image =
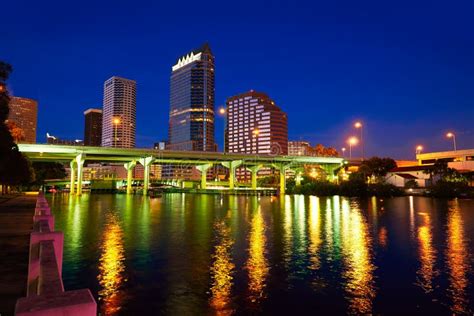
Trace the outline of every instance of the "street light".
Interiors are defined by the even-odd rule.
[[[117,132],[118,126],[121,122],[119,117],[118,119],[117,117],[113,119],[114,131],[114,147],[117,147]]]
[[[344,159],[345,155],[346,148],[344,147],[342,148],[341,149],[343,157]]]
[[[223,144],[223,152],[225,152],[226,144],[226,137],[227,119],[227,111],[225,107],[223,106],[221,106],[218,110],[219,115],[224,117],[224,122],[223,137],[224,135]]]
[[[423,146],[419,145],[416,147],[416,154],[421,154],[422,150],[423,150]]]
[[[258,128],[256,128],[252,131],[252,135],[255,140],[255,152],[257,155],[258,151],[258,137],[260,132]]]
[[[447,138],[451,138],[453,139],[453,143],[454,151],[456,151],[457,150],[456,145],[456,138],[454,133],[450,132],[449,131],[446,135]]]
[[[354,126],[356,129],[360,129],[360,139],[362,155],[362,158],[364,161],[365,157],[364,149],[363,136],[363,124],[359,121],[357,121],[354,125]]]
[[[351,160],[352,156],[352,146],[357,145],[358,141],[358,139],[357,138],[353,136],[354,137],[350,137],[347,142],[348,142],[349,146],[349,157]]]

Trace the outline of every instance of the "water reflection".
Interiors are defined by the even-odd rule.
[[[380,200],[362,200],[339,197],[313,197],[291,196],[251,198],[247,197],[180,194],[166,194],[155,200],[140,196],[104,195],[75,198],[56,196],[52,204],[58,230],[65,232],[64,265],[63,275],[66,289],[91,288],[96,295],[101,314],[169,314],[174,315],[245,314],[258,313],[271,315],[316,310],[322,314],[400,314],[404,312],[424,314],[442,313],[446,314],[471,313],[473,296],[470,252],[474,250],[469,238],[474,230],[474,222],[470,217],[474,201],[449,202],[418,197],[404,197],[385,200],[383,213]]]
[[[310,197],[309,229],[309,245],[308,249],[310,260],[310,264],[309,268],[312,270],[316,270],[320,268],[319,248],[320,248],[322,242],[321,237],[321,232],[320,209],[320,199],[314,196]]]
[[[230,237],[230,226],[226,223],[227,219],[219,220],[214,224],[216,235],[217,244],[214,249],[214,254],[212,255],[213,261],[211,268],[211,276],[213,281],[211,288],[211,305],[216,312],[217,315],[229,315],[233,313],[231,306],[231,291],[233,282],[233,275],[235,266],[232,261],[231,254],[232,246],[234,242]],[[229,217],[230,213],[226,216]]]
[[[249,257],[246,266],[248,270],[248,276],[249,280],[248,284],[249,296],[249,300],[253,303],[258,303],[265,298],[265,293],[266,279],[269,271],[269,267],[266,256],[266,242],[265,231],[266,227],[260,206],[254,212],[250,225],[249,242]]]
[[[418,239],[418,249],[420,260],[420,267],[417,273],[418,277],[417,284],[427,293],[433,291],[433,279],[436,274],[435,267],[434,267],[436,259],[436,249],[433,247],[431,221],[430,213],[426,212],[419,213],[421,219],[421,223],[418,227],[418,231],[417,235]]]
[[[464,235],[464,226],[459,207],[458,201],[457,200],[450,203],[449,208],[447,227],[448,233],[447,239],[446,262],[448,268],[449,280],[448,296],[451,298],[451,309],[453,313],[460,314],[468,314],[469,303],[466,291],[469,283],[468,278],[468,274],[470,270],[469,257],[467,246],[467,241]]]
[[[123,235],[122,230],[115,215],[109,213],[106,216],[106,223],[104,229],[104,237],[101,247],[102,253],[99,262],[99,271],[98,280],[101,288],[98,293],[99,298],[102,302],[102,310],[107,315],[115,314],[120,310],[122,303],[122,296],[120,290],[123,284],[122,283],[126,281],[123,274],[125,268],[124,263],[124,258]]]
[[[342,250],[344,255],[345,269],[343,273],[346,280],[345,286],[349,302],[349,313],[354,314],[367,314],[372,312],[372,301],[375,296],[374,281],[373,273],[376,267],[372,264],[372,257],[370,248],[371,240],[366,223],[356,203],[351,206],[345,201],[342,205]]]

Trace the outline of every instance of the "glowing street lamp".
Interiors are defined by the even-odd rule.
[[[358,144],[358,139],[355,137],[350,137],[347,142],[348,142],[349,146],[349,157],[351,160],[352,156],[352,146],[354,146]]]
[[[341,149],[343,157],[345,157],[345,154],[346,148],[345,147],[341,148]]]
[[[363,124],[359,121],[357,121],[354,125],[354,126],[356,129],[360,129],[360,139],[362,155],[362,159],[365,159],[364,147],[363,138]]]
[[[416,147],[416,152],[414,152],[418,155],[421,154],[422,149],[423,151],[423,146],[419,145],[417,146]]]
[[[453,139],[453,143],[454,151],[456,151],[457,150],[456,145],[456,138],[454,133],[450,132],[449,131],[446,135],[447,138],[451,138]]]
[[[223,152],[225,152],[226,144],[226,137],[227,119],[227,111],[225,107],[224,106],[220,106],[218,110],[219,115],[224,117],[224,127],[223,131],[224,141]]]
[[[260,130],[257,128],[255,128],[252,132],[252,136],[254,140],[255,138],[255,152],[257,155],[258,151],[258,137],[260,133]]]
[[[113,119],[114,131],[114,147],[117,147],[117,132],[118,126],[121,122],[119,117],[118,119],[117,117]]]

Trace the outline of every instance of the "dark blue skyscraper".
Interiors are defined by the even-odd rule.
[[[214,57],[208,45],[204,44],[201,48],[194,50],[178,59],[172,69],[170,91],[169,144],[169,149],[176,150],[203,151],[216,151],[216,147],[214,139],[214,96],[215,92],[214,81]]]

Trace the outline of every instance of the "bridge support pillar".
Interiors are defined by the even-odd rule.
[[[262,166],[260,165],[257,165],[253,166],[247,167],[247,170],[251,172],[251,186],[252,190],[256,190],[257,188],[257,174],[259,170],[260,170]]]
[[[207,171],[212,165],[211,163],[207,163],[209,164],[199,165],[195,168],[198,169],[201,173],[201,189],[206,189],[207,187]]]
[[[242,164],[242,160],[237,160],[233,161],[227,162],[222,162],[222,164],[223,166],[228,168],[229,170],[229,189],[232,190],[235,188],[235,172],[236,168]]]
[[[286,190],[286,172],[289,168],[289,165],[282,163],[278,163],[280,164],[274,164],[273,166],[278,170],[280,175],[279,176],[280,180],[279,191],[281,195],[284,195]]]
[[[78,154],[75,159],[77,166],[77,188],[76,193],[79,197],[82,193],[82,189],[83,171],[83,167],[85,159],[84,158],[85,155],[82,154]]]
[[[334,181],[338,178],[334,175],[335,170],[339,167],[339,165],[333,164],[325,164],[327,165],[322,165],[323,170],[326,172],[327,178],[330,181]]]
[[[130,162],[124,164],[124,166],[127,171],[127,194],[131,194],[132,192],[132,180],[133,170],[136,164],[136,161],[134,160]]]
[[[70,195],[73,195],[75,192],[75,177],[77,170],[77,164],[75,160],[71,160],[73,161],[70,161]]]
[[[140,165],[141,163],[144,167],[144,180],[143,191],[143,195],[147,195],[148,193],[149,186],[150,166],[154,159],[152,156],[148,156],[150,157],[141,158],[139,159]]]

